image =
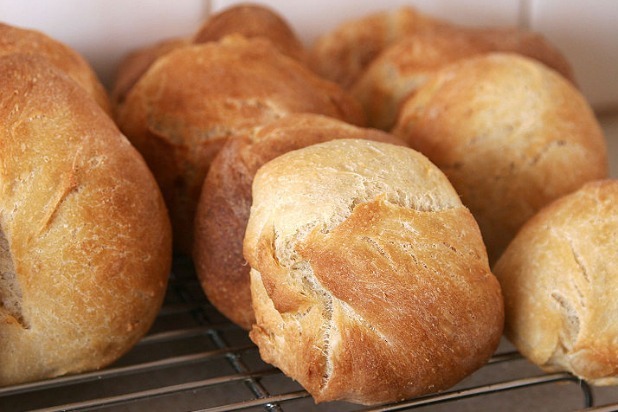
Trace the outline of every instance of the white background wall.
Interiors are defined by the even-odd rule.
[[[469,0],[465,1],[449,0],[310,0],[305,1],[287,0],[254,0],[272,7],[286,18],[305,42],[309,44],[320,34],[333,28],[342,21],[382,9],[408,4],[418,7],[421,11],[448,19],[457,23],[471,25],[520,25],[542,33],[565,53],[574,67],[578,81],[584,93],[598,111],[618,110],[618,0]],[[110,82],[119,59],[131,49],[165,38],[192,34],[210,11],[214,12],[239,2],[229,0],[37,0],[0,0],[0,20],[11,24],[38,29],[74,47],[90,61],[106,84]]]

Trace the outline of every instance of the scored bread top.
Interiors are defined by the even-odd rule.
[[[478,226],[444,175],[422,155],[410,149],[385,143],[345,139],[314,145],[282,155],[261,167],[253,181],[253,203],[244,242],[244,254],[251,267],[251,287],[256,320],[250,336],[259,347],[261,356],[301,383],[318,402],[339,399],[368,404],[388,402],[446,388],[481,366],[490,357],[500,338],[502,329],[502,300],[498,284],[490,271]]]

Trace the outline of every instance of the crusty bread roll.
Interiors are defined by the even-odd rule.
[[[301,61],[306,60],[304,47],[287,22],[275,12],[269,8],[255,4],[241,4],[230,7],[212,15],[204,22],[193,36],[186,38],[178,38],[164,39],[154,44],[142,47],[128,54],[118,66],[111,94],[114,106],[121,104],[129,91],[137,81],[157,59],[174,50],[187,45],[218,41],[229,35],[237,34],[249,38],[263,38],[268,40],[282,53]]]
[[[67,74],[70,78],[76,82],[109,114],[111,113],[110,104],[107,93],[94,72],[85,59],[75,51],[66,45],[38,31],[20,28],[0,23],[0,56],[15,54],[23,54],[39,56],[46,59],[49,63]]]
[[[588,181],[606,177],[608,172],[607,151],[603,133],[588,103],[575,87],[556,72],[533,60],[514,54],[495,53],[463,60],[447,66],[441,70],[403,104],[394,133],[407,141],[409,145],[423,153],[445,172],[479,223],[491,261],[495,262],[521,225],[537,211],[552,200],[576,189]]]
[[[111,98],[114,108],[119,106],[125,99],[127,94],[135,84],[157,59],[178,48],[191,44],[190,40],[185,38],[172,38],[163,40],[154,44],[145,46],[135,50],[128,54],[120,63],[117,68],[113,84],[111,90]]]
[[[382,11],[357,19],[346,21],[331,31],[320,36],[308,52],[308,64],[315,71],[323,77],[339,84],[348,89],[363,72],[368,64],[390,45],[406,36],[417,32],[436,29],[449,26],[449,22],[426,15],[411,7],[402,7],[397,9]]]
[[[586,184],[582,188],[551,203],[526,223],[497,263],[495,269],[504,291],[506,311],[506,335],[524,356],[547,371],[568,371],[596,385],[618,385],[618,300],[615,295],[618,288],[618,180],[603,180]]]
[[[556,70],[568,79],[574,82],[573,72],[565,57],[539,34],[514,28],[466,28],[454,26],[452,28],[439,30],[429,30],[412,34],[396,42],[387,48],[370,63],[350,89],[352,95],[358,99],[363,106],[370,126],[389,131],[395,124],[401,103],[418,89],[430,75],[447,64],[466,58],[495,51],[512,52],[533,58]]]
[[[109,117],[75,82],[41,58],[23,55],[0,57],[0,267],[0,386],[94,369],[107,365],[126,352],[150,327],[162,303],[171,261],[171,229],[162,197],[154,179],[140,155],[120,133]]]
[[[180,48],[160,58],[140,79],[131,90],[117,112],[117,121],[121,129],[144,156],[158,181],[171,213],[175,247],[178,252],[191,254],[194,213],[203,181],[211,161],[228,137],[238,135],[245,129],[269,122],[288,113],[310,112],[342,119],[354,124],[363,124],[364,118],[359,104],[336,85],[320,78],[296,61],[280,53],[265,39],[246,39],[240,36],[231,36],[220,41]]]
[[[304,47],[291,26],[282,16],[270,8],[259,4],[243,3],[232,6],[212,15],[202,26],[193,37],[194,43],[201,43],[220,40],[231,34],[238,34],[248,38],[263,38],[268,40],[282,53],[299,61],[306,60]]]
[[[250,334],[264,360],[275,365],[306,388],[317,402],[339,399],[366,404],[384,403],[447,388],[485,363],[497,346],[503,327],[503,304],[498,282],[491,273],[478,226],[443,173],[419,153],[409,148],[365,140],[342,139],[314,145],[279,156],[259,169],[253,183],[253,202],[244,242],[244,254],[251,266],[251,287],[256,322]]]
[[[234,322],[246,329],[250,329],[255,319],[252,308],[249,275],[250,268],[243,257],[242,245],[252,200],[251,186],[255,173],[263,164],[284,153],[324,141],[347,138],[366,139],[404,145],[400,139],[380,131],[356,127],[335,119],[313,114],[292,114],[248,132],[245,136],[229,139],[214,159],[204,182],[195,218],[194,261],[197,274],[209,300],[218,310]]]

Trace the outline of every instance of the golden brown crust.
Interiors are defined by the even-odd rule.
[[[606,177],[608,172],[607,152],[603,133],[589,105],[575,87],[561,76],[536,61],[514,54],[495,53],[463,60],[447,66],[430,79],[415,95],[404,103],[394,133],[407,141],[410,146],[420,151],[445,172],[479,223],[487,246],[491,262],[495,262],[521,225],[537,211],[552,200],[578,188],[585,182]]]
[[[64,72],[77,83],[109,114],[111,113],[110,104],[107,93],[92,69],[83,57],[67,46],[38,31],[14,27],[0,22],[0,56],[18,53],[43,57],[51,64]]]
[[[364,70],[368,64],[386,48],[401,38],[416,32],[447,26],[447,22],[424,14],[411,7],[403,7],[396,9],[372,14],[357,20],[345,22],[332,31],[321,36],[309,51],[308,63],[318,74],[347,88],[351,86]]]
[[[255,173],[263,164],[284,153],[314,144],[336,139],[352,138],[367,139],[405,145],[400,139],[380,131],[356,127],[335,119],[313,114],[290,114],[278,120],[248,132],[246,136],[229,139],[214,159],[204,182],[195,218],[194,261],[202,286],[211,303],[228,318],[246,329],[250,329],[255,320],[251,303],[249,268],[242,254],[242,244],[251,205],[251,186]]]
[[[157,59],[178,48],[190,44],[189,40],[184,38],[175,38],[173,39],[167,39],[157,43],[135,50],[127,55],[121,62],[117,69],[111,93],[112,102],[115,108],[124,101],[128,92]]]
[[[220,40],[229,35],[236,34],[249,38],[263,38],[269,40],[278,51],[299,61],[305,61],[305,50],[297,35],[285,19],[273,10],[260,4],[245,3],[230,7],[211,16],[202,26],[193,37],[193,43],[201,43]]]
[[[618,240],[618,180],[603,180],[586,184],[580,189],[553,202],[544,208],[525,224],[497,263],[495,269],[504,291],[506,311],[506,334],[524,356],[547,371],[569,371],[581,378],[598,385],[618,385],[618,322],[615,315],[618,309],[615,292],[618,288],[618,262],[616,251]]]
[[[244,253],[251,267],[251,287],[257,323],[250,334],[265,361],[272,363],[303,385],[318,402],[340,399],[367,404],[390,402],[447,388],[484,364],[496,348],[502,332],[503,312],[500,289],[489,269],[485,249],[476,223],[444,175],[422,155],[410,149],[377,142],[344,139],[314,145],[282,155],[261,167],[253,182],[253,203],[244,243]]]
[[[121,129],[144,156],[159,183],[172,217],[176,249],[181,252],[191,253],[194,212],[203,181],[212,159],[229,136],[242,135],[244,130],[276,119],[288,113],[299,112],[311,112],[342,119],[354,124],[362,124],[364,120],[360,106],[339,87],[318,77],[294,60],[281,54],[266,40],[232,36],[221,41],[184,47],[176,50],[159,59],[131,90],[118,111],[117,121]]]
[[[0,386],[99,368],[110,363],[126,352],[150,327],[162,303],[171,261],[171,231],[164,204],[156,183],[140,155],[121,134],[109,118],[80,87],[45,60],[31,56],[13,55],[0,58],[0,146],[0,244],[1,263],[0,291]]]
[[[389,131],[395,123],[401,104],[423,85],[432,74],[449,63],[477,55],[497,51],[516,53],[536,59],[557,71],[567,79],[574,81],[572,70],[565,58],[539,34],[513,28],[468,28],[453,26],[453,27],[422,31],[408,35],[387,48],[369,64],[349,90],[363,105],[370,126]]]

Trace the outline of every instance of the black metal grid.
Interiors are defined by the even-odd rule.
[[[504,342],[487,365],[449,391],[413,399],[396,404],[370,408],[342,402],[335,402],[316,405],[311,397],[300,386],[260,359],[257,349],[249,339],[246,332],[229,322],[208,303],[197,281],[190,260],[176,258],[165,303],[150,332],[135,348],[113,365],[101,371],[0,388],[0,411],[57,411],[61,410],[132,411],[226,411],[233,410],[266,411],[398,411],[402,410],[459,411],[499,410],[506,411],[536,411],[563,410],[565,404],[571,405],[569,410],[604,411],[618,411],[618,388],[615,404],[595,407],[593,391],[587,384],[566,373],[543,374]]]

